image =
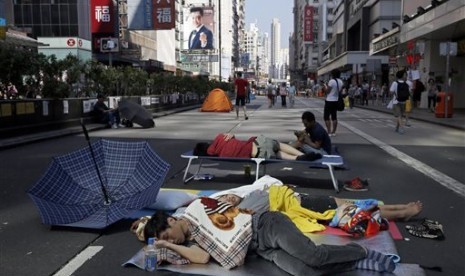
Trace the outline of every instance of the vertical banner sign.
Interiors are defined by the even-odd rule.
[[[307,43],[313,42],[313,18],[314,10],[313,6],[307,5],[306,5],[304,9],[304,37],[303,41]]]
[[[91,15],[91,33],[113,33],[114,29],[114,18],[116,17],[114,13],[113,3],[112,0],[91,0],[91,10],[90,8]]]
[[[167,30],[175,28],[175,0],[153,0],[153,14],[154,30]]]
[[[128,29],[133,30],[153,30],[154,26],[153,25],[153,0],[132,0],[127,2]]]
[[[143,3],[144,10],[143,8],[144,14],[143,18],[144,20],[144,29],[153,29],[153,16],[152,18],[153,10],[153,0],[144,0]]]

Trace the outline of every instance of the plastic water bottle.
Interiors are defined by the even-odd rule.
[[[156,269],[157,263],[157,256],[154,243],[155,242],[155,238],[150,238],[149,237],[147,246],[145,250],[145,269],[148,271],[153,271]]]

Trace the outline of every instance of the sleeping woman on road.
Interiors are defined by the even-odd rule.
[[[321,154],[305,154],[287,144],[281,143],[276,140],[261,135],[257,137],[251,137],[245,141],[237,139],[234,135],[230,133],[218,134],[215,138],[212,143],[197,143],[194,149],[193,154],[197,156],[210,156],[225,157],[248,158],[280,159],[287,160],[312,161],[321,158]]]

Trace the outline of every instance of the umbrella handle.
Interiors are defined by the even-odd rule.
[[[85,126],[83,118],[82,117],[80,122],[86,139],[88,143],[92,159],[93,159],[94,164],[100,183],[101,187],[105,200],[104,205],[109,205],[111,204],[111,200],[110,200],[106,189],[103,183],[102,177],[101,177],[99,169],[95,159],[95,157],[88,133],[88,132]]]
[[[85,138],[89,143],[90,138],[89,137],[88,132],[86,128],[84,123],[84,119],[82,117],[80,123],[81,124],[85,137]]]

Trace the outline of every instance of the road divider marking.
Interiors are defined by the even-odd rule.
[[[377,146],[385,151],[392,156],[404,162],[413,168],[436,181],[443,186],[448,189],[449,189],[463,197],[465,197],[465,185],[462,183],[446,175],[426,164],[418,160],[413,158],[408,155],[385,143],[352,126],[348,124],[343,122],[338,123],[342,125],[354,133],[362,137],[371,143]]]
[[[57,272],[52,276],[68,276],[73,275],[73,273],[87,261],[97,254],[97,253],[103,249],[103,246],[89,246],[82,251],[72,259],[63,267]]]

